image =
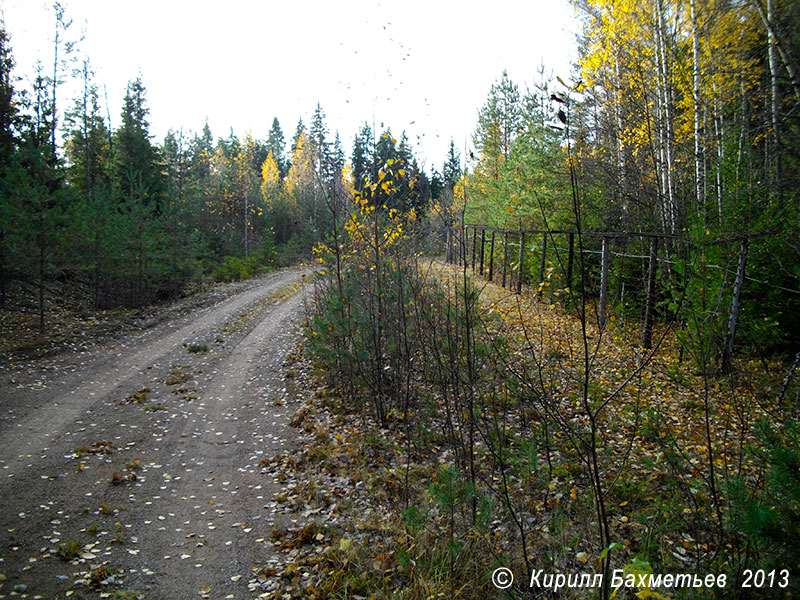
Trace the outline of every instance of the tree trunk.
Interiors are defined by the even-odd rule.
[[[651,238],[648,277],[647,296],[642,339],[642,347],[649,350],[652,346],[652,333],[654,317],[656,278],[658,237]]]
[[[524,256],[524,246],[525,234],[521,230],[519,241],[520,241],[519,256],[519,263],[517,284],[516,293],[520,295],[522,288],[523,278]]]
[[[44,210],[45,202],[40,197],[39,232],[38,230],[39,244],[38,287],[39,329],[42,334],[45,329],[45,310],[44,283],[46,267],[46,252],[45,245],[46,241],[45,228],[45,220]]]
[[[775,17],[774,0],[767,0],[767,20],[769,24],[768,31],[768,58],[771,81],[771,111],[773,151],[774,177],[771,191],[777,201],[777,205],[779,209],[783,206],[782,180],[782,160],[780,118],[780,106],[781,96],[779,83],[777,42],[773,25]]]
[[[658,61],[658,75],[657,79],[659,112],[659,135],[662,177],[662,193],[666,196],[662,198],[662,220],[665,231],[675,234],[678,230],[677,212],[673,180],[672,131],[672,106],[669,82],[667,76],[670,72],[666,47],[666,36],[663,5],[659,1],[655,14]]]
[[[606,321],[607,302],[608,282],[609,241],[608,237],[602,237],[601,267],[601,282],[600,297],[598,311],[598,325],[601,330],[605,329]]]
[[[615,52],[616,97],[614,107],[616,126],[616,137],[615,144],[618,175],[620,184],[618,188],[622,191],[621,199],[623,210],[625,209],[626,203],[625,199],[627,186],[626,167],[624,149],[622,138],[623,126],[622,105],[622,86],[621,67],[619,61],[618,54]]]
[[[696,204],[695,209],[703,213],[703,188],[702,165],[701,140],[700,95],[700,75],[699,38],[696,8],[696,0],[691,0],[690,7],[692,34],[693,62],[693,94],[694,128],[695,194],[695,200]]]
[[[736,277],[734,291],[728,323],[728,329],[722,355],[721,366],[721,370],[723,374],[728,374],[731,370],[731,363],[740,307],[741,297],[741,291],[743,284],[745,273],[745,268],[748,250],[748,241],[746,238],[742,243]]]
[[[768,7],[766,13],[760,0],[753,0],[753,4],[757,11],[768,34],[768,38],[771,36],[775,49],[778,53],[788,74],[793,90],[798,102],[800,102],[800,78],[798,75],[798,66],[795,60],[787,54],[786,50],[781,42],[781,38],[777,34],[774,22],[774,14],[769,14],[769,6],[774,10],[774,0],[769,0]]]
[[[249,257],[248,237],[249,230],[248,207],[248,199],[249,191],[245,191],[244,198],[244,234],[243,238],[244,252],[244,257],[247,258]],[[315,193],[315,202],[314,206],[315,218],[316,216],[316,191]]]
[[[4,224],[0,224],[0,308],[6,308],[7,298],[7,280],[5,246],[5,229]]]
[[[720,228],[724,229],[724,214],[723,207],[724,185],[722,171],[724,156],[724,117],[722,109],[722,102],[716,84],[713,85],[714,95],[713,116],[717,158],[716,173],[716,193],[717,209]]]

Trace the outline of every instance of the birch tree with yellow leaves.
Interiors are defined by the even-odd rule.
[[[603,156],[604,172],[611,175],[606,184],[627,208],[634,208],[638,225],[648,223],[670,233],[682,233],[688,229],[730,231],[752,222],[753,213],[766,210],[775,219],[780,203],[771,202],[786,188],[783,164],[786,144],[780,142],[780,132],[789,126],[798,102],[775,102],[783,93],[764,84],[789,79],[777,88],[792,89],[792,62],[788,59],[778,66],[778,44],[769,41],[768,12],[755,0],[749,3],[724,3],[713,0],[694,0],[684,3],[661,0],[587,0],[579,4],[585,16],[584,43],[580,74],[585,84],[585,95],[597,103],[599,110],[594,128],[601,133],[583,153]]]
[[[269,222],[274,230],[277,244],[286,244],[296,231],[296,225],[298,217],[297,210],[297,203],[293,195],[287,193],[280,175],[279,165],[271,150],[262,165],[261,182],[261,194],[265,203]]]
[[[582,172],[585,185],[595,185],[599,191],[591,202],[593,212],[619,215],[606,224],[621,229],[652,230],[680,236],[703,247],[703,260],[726,266],[709,279],[724,285],[726,271],[735,271],[742,256],[752,277],[772,283],[757,293],[770,296],[778,320],[770,319],[770,311],[763,302],[749,321],[770,321],[770,333],[750,331],[753,341],[782,338],[800,322],[797,296],[780,293],[800,287],[800,272],[787,266],[798,262],[800,254],[793,240],[798,232],[798,169],[800,158],[800,87],[797,80],[800,39],[796,33],[800,15],[798,4],[781,0],[734,2],[711,0],[578,0],[585,22],[579,76],[583,80],[579,102],[594,105],[593,120],[573,123],[573,128],[596,132],[582,137],[577,149],[579,165],[593,164]],[[758,239],[743,256],[739,243],[754,236]]]
[[[286,191],[292,198],[296,206],[303,230],[307,230],[315,240],[323,230],[322,221],[325,217],[323,192],[320,188],[318,177],[315,168],[315,158],[314,147],[306,132],[301,130],[295,141],[295,145],[291,160],[291,165],[286,180]]]

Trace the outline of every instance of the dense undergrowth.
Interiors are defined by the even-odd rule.
[[[797,525],[800,505],[797,384],[779,390],[787,372],[781,360],[740,358],[732,375],[722,377],[686,358],[687,336],[677,335],[669,322],[657,325],[653,351],[640,348],[640,323],[613,314],[601,328],[589,300],[572,298],[562,290],[514,295],[495,285],[474,280],[468,270],[424,261],[414,253],[414,240],[405,234],[415,218],[373,210],[363,200],[360,213],[351,217],[347,239],[319,249],[326,270],[319,279],[306,344],[324,391],[301,418],[317,439],[309,447],[306,469],[327,471],[365,483],[350,500],[373,506],[352,516],[357,530],[379,531],[355,544],[344,530],[341,542],[322,551],[325,578],[294,589],[304,597],[493,597],[499,594],[515,597],[550,593],[540,573],[603,574],[602,586],[561,591],[560,597],[646,597],[652,592],[665,597],[791,597],[798,591]],[[725,575],[726,587],[611,587],[613,574]],[[771,586],[744,589],[748,569],[776,569]],[[502,593],[492,585],[492,573],[503,565],[515,575],[514,584]],[[314,424],[314,415],[323,413],[338,423],[331,429]]]
[[[212,291],[217,287],[232,282],[241,282],[273,271],[288,262],[299,261],[298,255],[273,254],[258,253],[248,258],[226,256],[217,261],[208,260],[198,261],[193,265],[191,277],[173,290],[171,295],[159,300],[155,299],[142,306],[129,307],[111,302],[108,306],[93,306],[91,300],[90,283],[78,277],[48,280],[43,288],[47,298],[48,326],[44,332],[40,327],[40,319],[35,306],[31,302],[32,291],[39,284],[19,279],[7,288],[7,308],[0,310],[0,353],[10,361],[37,358],[60,351],[78,348],[123,330],[135,329],[156,322],[176,312],[183,303],[205,302],[202,293]]]

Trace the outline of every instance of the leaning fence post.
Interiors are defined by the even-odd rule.
[[[738,318],[740,307],[741,291],[745,274],[745,267],[749,242],[746,238],[742,241],[732,302],[728,324],[728,330],[722,355],[721,370],[723,374],[728,374],[731,370],[731,362]]]
[[[508,263],[508,232],[504,230],[503,243],[503,254],[502,277],[502,288],[506,289],[505,288]]]
[[[642,339],[642,347],[649,350],[652,346],[652,333],[654,317],[657,259],[658,237],[651,237],[648,276],[647,298],[646,303]]]
[[[494,261],[495,239],[495,232],[493,229],[491,233],[490,248],[489,266],[488,279],[491,282],[493,279],[493,265]]]
[[[473,227],[472,246],[471,267],[474,274],[475,269],[476,259],[476,251],[477,231],[477,227]]]
[[[608,284],[608,269],[609,247],[608,238],[604,236],[602,240],[601,269],[601,279],[600,300],[598,310],[598,325],[601,330],[605,328],[606,320],[607,294]]]
[[[481,230],[480,257],[480,261],[479,274],[483,276],[484,270],[485,245],[485,235],[486,231],[484,227]]]
[[[569,233],[568,240],[568,255],[567,264],[566,283],[566,287],[572,292],[573,261],[574,263],[574,233]]]
[[[539,274],[539,284],[542,288],[544,280],[545,266],[547,246],[547,232],[543,233],[541,252],[541,256]]]
[[[520,231],[520,241],[519,258],[519,262],[516,293],[520,294],[522,289],[523,277],[524,250],[524,242],[525,236],[524,231]]]

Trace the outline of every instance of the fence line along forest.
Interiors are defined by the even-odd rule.
[[[795,597],[800,589],[800,383],[800,197],[800,5],[784,0],[709,2],[575,0],[582,28],[574,73],[557,77],[531,64],[531,78],[521,85],[502,72],[477,115],[471,149],[462,159],[452,142],[440,170],[421,168],[406,137],[361,127],[347,158],[337,135],[331,136],[319,104],[308,128],[300,121],[288,153],[277,119],[265,141],[171,133],[161,146],[150,141],[142,81],[130,83],[118,129],[111,131],[86,61],[82,96],[61,116],[55,110],[60,78],[40,72],[26,95],[14,89],[10,42],[2,36],[2,257],[3,319],[33,314],[42,331],[59,292],[86,311],[177,297],[205,280],[243,277],[311,254],[320,265],[305,329],[304,354],[313,369],[308,402],[293,422],[312,438],[292,457],[275,458],[283,472],[296,475],[275,501],[304,521],[273,536],[282,561],[277,592],[293,597],[494,597],[493,570],[505,566],[516,576],[507,597],[537,597],[554,591],[527,586],[537,572],[603,575],[596,588],[561,590],[576,597]],[[648,576],[687,573],[713,582],[689,589]],[[634,582],[614,591],[611,576],[621,571]]]
[[[599,265],[594,260],[595,272],[589,274],[590,284],[598,297],[596,317],[601,328],[606,324],[609,298],[609,269],[619,270],[617,300],[624,311],[636,313],[638,307],[642,322],[641,344],[646,350],[652,347],[653,321],[658,298],[657,275],[660,263],[673,268],[677,263],[667,257],[659,257],[659,243],[678,250],[692,262],[710,246],[739,247],[738,259],[734,265],[705,264],[704,268],[723,271],[726,276],[734,276],[728,283],[731,299],[720,364],[723,373],[729,373],[745,280],[776,289],[791,295],[800,295],[800,291],[746,276],[747,257],[752,239],[775,236],[775,232],[737,235],[727,240],[704,241],[703,246],[691,246],[688,239],[671,234],[647,232],[613,232],[546,230],[509,231],[470,223],[464,228],[460,249],[458,231],[448,231],[446,235],[445,260],[451,263],[469,265],[473,271],[493,282],[496,259],[502,267],[501,286],[505,288],[507,277],[511,288],[521,294],[523,283],[537,285],[539,295],[545,286],[550,287],[552,278],[560,280],[562,288],[580,293],[593,293],[574,285],[576,236],[584,236],[586,246],[581,244],[581,253],[600,255]],[[526,260],[538,263],[538,272],[531,266],[525,267]],[[548,262],[548,239],[551,240],[551,260]],[[567,247],[557,247],[557,237],[565,243]],[[626,273],[625,259],[634,262],[633,268],[629,265]],[[673,312],[678,312],[678,305],[672,302]],[[495,237],[499,234],[498,245],[495,250]],[[600,239],[599,250],[593,241]],[[648,252],[634,255],[629,252]],[[638,299],[640,306],[632,305]]]
[[[595,2],[581,4],[584,26],[579,70],[568,83],[541,72],[522,89],[504,73],[492,87],[478,118],[468,169],[436,200],[414,212],[403,208],[404,163],[388,161],[356,190],[356,208],[316,251],[325,269],[306,345],[328,386],[317,405],[334,414],[347,439],[318,434],[309,473],[339,472],[360,445],[370,455],[348,468],[375,490],[373,517],[361,520],[363,528],[393,536],[390,544],[365,535],[355,552],[349,541],[320,560],[338,576],[319,582],[327,592],[358,584],[387,598],[400,582],[411,598],[440,593],[478,598],[497,593],[489,577],[496,567],[507,566],[517,576],[509,597],[536,595],[527,584],[536,573],[603,573],[603,584],[588,592],[604,599],[614,595],[610,577],[618,568],[636,582],[616,595],[696,598],[697,589],[647,587],[648,574],[683,573],[724,576],[728,584],[701,591],[711,597],[791,597],[796,594],[798,494],[798,304],[797,89],[797,8],[783,5],[635,4]],[[781,582],[754,590],[747,570],[756,571]],[[369,566],[393,559],[386,582]],[[304,416],[304,428],[313,431],[326,421]],[[373,424],[367,436],[349,435],[365,422]],[[427,262],[433,248],[445,264]]]

